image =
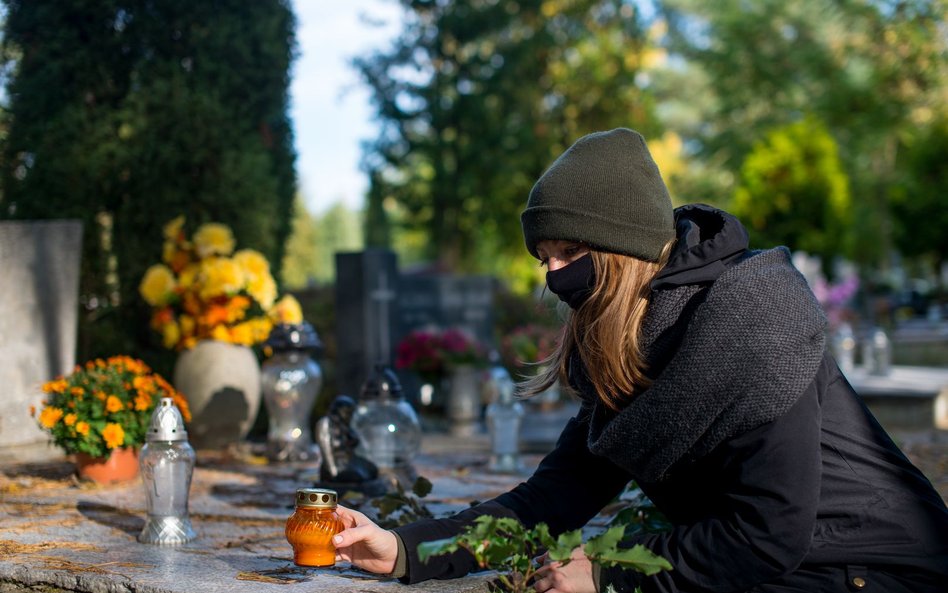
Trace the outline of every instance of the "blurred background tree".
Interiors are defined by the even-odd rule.
[[[295,180],[291,125],[287,118],[287,85],[295,48],[291,0],[219,1],[90,0],[65,4],[8,0],[4,36],[6,103],[0,127],[0,216],[7,218],[76,217],[87,222],[82,287],[85,354],[126,351],[151,339],[134,290],[144,268],[159,258],[161,223],[183,212],[192,224],[213,220],[231,225],[240,244],[264,251],[288,288],[324,287],[334,279],[334,251],[383,246],[395,249],[404,265],[426,264],[448,272],[497,274],[515,294],[526,294],[543,280],[522,245],[519,218],[532,184],[557,155],[584,133],[622,125],[644,133],[677,203],[704,202],[735,210],[747,223],[758,246],[782,244],[820,254],[828,272],[837,256],[853,258],[867,275],[886,268],[894,251],[935,278],[948,254],[944,163],[948,161],[948,0],[500,0],[395,0],[402,10],[401,30],[389,47],[360,56],[352,62],[371,94],[379,132],[364,150],[362,166],[370,183],[363,213],[340,206],[318,215],[294,206]]]
[[[821,257],[825,264],[830,264],[837,255],[851,257],[850,233],[852,208],[847,177],[840,163],[836,142],[821,123],[811,116],[773,130],[757,143],[743,161],[730,210],[743,221],[749,232],[752,245],[759,247],[770,247],[778,245],[792,245],[796,248]],[[832,268],[823,271],[831,275]]]
[[[366,153],[364,166],[371,179],[367,236],[374,241],[395,243],[408,261],[433,260],[440,269],[498,274],[523,288],[536,282],[534,264],[523,248],[518,217],[532,184],[554,158],[580,134],[620,125],[631,126],[653,136],[660,130],[651,98],[639,88],[636,78],[649,58],[647,35],[634,4],[615,0],[527,0],[499,2],[441,2],[402,0],[406,25],[392,48],[356,60],[356,65],[372,92],[381,131]],[[388,234],[376,227],[389,224]]]
[[[405,15],[402,32],[390,49],[361,57],[355,63],[373,94],[380,132],[365,152],[364,167],[372,183],[367,198],[367,237],[371,245],[393,245],[406,260],[436,261],[441,268],[499,274],[519,292],[540,281],[520,244],[519,216],[532,183],[561,151],[583,133],[622,125],[638,129],[647,137],[677,203],[699,201],[734,209],[750,221],[757,245],[783,244],[820,254],[828,271],[837,257],[854,258],[864,269],[884,267],[892,249],[905,247],[912,213],[908,205],[943,203],[944,194],[914,181],[918,168],[947,157],[937,141],[926,158],[920,151],[948,110],[948,40],[944,30],[946,0],[760,0],[756,2],[541,0],[451,3],[400,0]],[[917,240],[938,250],[939,240]]]
[[[923,135],[948,110],[948,39],[944,27],[948,4],[943,0],[761,0],[751,3],[735,0],[708,3],[697,0],[665,0],[656,4],[669,31],[663,42],[675,59],[653,87],[662,110],[675,118],[665,123],[684,137],[699,174],[716,167],[727,174],[691,176],[691,187],[708,188],[713,199],[726,207],[743,194],[735,189],[746,180],[745,161],[761,139],[796,122],[815,122],[814,134],[824,125],[838,147],[840,163],[850,186],[852,223],[837,228],[847,237],[821,251],[824,256],[849,255],[865,267],[883,266],[895,244],[894,229],[903,225],[904,210],[892,207],[893,190],[906,173],[907,160],[899,157],[910,141]],[[912,201],[944,200],[944,194],[915,192]],[[827,222],[825,216],[810,219],[813,235],[830,231],[818,226]],[[785,230],[775,226],[767,242],[787,241]],[[823,199],[832,203],[830,183]],[[798,142],[813,142],[803,134],[797,134]],[[795,150],[802,156],[807,150],[802,146]],[[793,203],[792,208],[807,209],[805,205]],[[793,249],[805,248],[794,241]]]
[[[85,309],[80,321],[80,358],[138,350],[152,342],[145,307],[136,293],[140,278],[148,266],[161,260],[162,224],[183,213],[191,227],[210,220],[230,225],[240,245],[261,250],[278,272],[288,236],[296,183],[292,129],[287,113],[289,74],[295,51],[295,19],[287,0],[196,2],[192,0],[92,0],[81,2],[37,2],[10,0],[7,4],[3,36],[7,99],[3,123],[7,130],[0,163],[0,217],[23,219],[76,218],[85,222],[81,299]]]

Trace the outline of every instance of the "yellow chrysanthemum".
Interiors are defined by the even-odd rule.
[[[254,278],[270,275],[270,267],[268,262],[260,252],[250,249],[242,249],[234,254],[233,259],[237,264],[241,266],[249,278]]]
[[[162,341],[164,348],[173,348],[179,341],[181,337],[181,332],[178,324],[172,321],[161,326]]]
[[[230,332],[229,341],[236,344],[246,345],[250,346],[253,342],[253,333],[251,324],[247,323],[241,323],[230,328]]]
[[[270,309],[269,316],[272,321],[277,324],[298,324],[303,321],[303,317],[301,305],[296,298],[291,295],[285,295]]]
[[[106,402],[106,410],[110,413],[114,413],[123,410],[123,403],[119,398],[114,395],[108,395]]]
[[[219,255],[226,256],[232,253],[235,245],[235,241],[230,228],[225,225],[217,223],[207,223],[198,228],[193,237],[194,248],[199,257],[204,258],[215,255]]]
[[[64,414],[63,410],[55,407],[46,407],[41,411],[39,421],[46,428],[51,428],[57,424]]]
[[[82,436],[86,436],[90,430],[90,426],[87,422],[83,421],[79,421],[75,427],[76,432]]]
[[[185,266],[189,264],[191,259],[190,250],[190,244],[187,242],[181,242],[165,241],[162,247],[162,261],[170,267],[174,272],[180,272]]]
[[[195,323],[194,318],[188,315],[181,315],[178,321],[179,328],[181,335],[186,337],[194,335],[195,327]]]
[[[200,263],[191,263],[181,270],[178,280],[179,286],[184,290],[191,289],[195,282],[195,279],[200,271]]]
[[[66,426],[72,426],[76,423],[77,419],[77,415],[74,413],[69,413],[64,416],[63,421]]]
[[[247,284],[247,291],[260,305],[264,311],[268,311],[272,307],[277,295],[277,288],[274,280],[269,275],[256,278]]]
[[[179,236],[185,222],[185,218],[184,215],[180,215],[173,219],[166,224],[163,229],[163,234],[166,239],[173,241]]]
[[[102,432],[102,436],[105,441],[107,448],[112,449],[119,447],[124,443],[125,433],[121,425],[114,423],[107,423]]]
[[[149,305],[154,306],[162,306],[167,304],[174,295],[176,284],[174,275],[170,268],[163,264],[156,264],[148,268],[140,284],[139,289],[140,294]]]
[[[245,281],[243,270],[233,260],[225,258],[211,258],[201,263],[201,275],[204,281],[200,291],[200,298],[205,299],[210,299],[217,296],[222,296],[236,293],[243,288]]]
[[[269,336],[272,330],[273,326],[272,322],[266,318],[255,318],[248,321],[247,323],[251,328],[253,335],[253,342],[256,343],[265,341]]]
[[[224,342],[230,342],[230,333],[227,327],[222,324],[218,324],[220,325],[216,325],[211,329],[210,334],[211,339]]]

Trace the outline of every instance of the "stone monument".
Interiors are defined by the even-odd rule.
[[[6,452],[45,442],[47,438],[28,411],[31,405],[38,406],[42,398],[41,383],[67,373],[76,365],[75,355],[78,317],[78,294],[82,229],[81,222],[72,220],[0,222],[0,266],[3,276],[0,287],[0,382],[5,387],[0,395],[0,449]],[[50,448],[51,456],[59,453]]]

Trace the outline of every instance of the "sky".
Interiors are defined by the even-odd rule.
[[[361,153],[360,142],[374,138],[378,127],[373,123],[368,89],[348,62],[354,57],[387,47],[398,31],[400,6],[393,0],[292,0],[297,19],[298,56],[294,66],[291,84],[291,115],[294,127],[299,187],[307,207],[313,214],[320,214],[339,201],[353,209],[361,209],[367,185],[365,176],[358,168]],[[374,26],[362,21],[359,15],[365,15],[384,25]]]

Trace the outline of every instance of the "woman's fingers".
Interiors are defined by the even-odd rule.
[[[336,511],[337,515],[342,519],[343,523],[347,528],[371,522],[363,513],[341,506],[337,506]]]

